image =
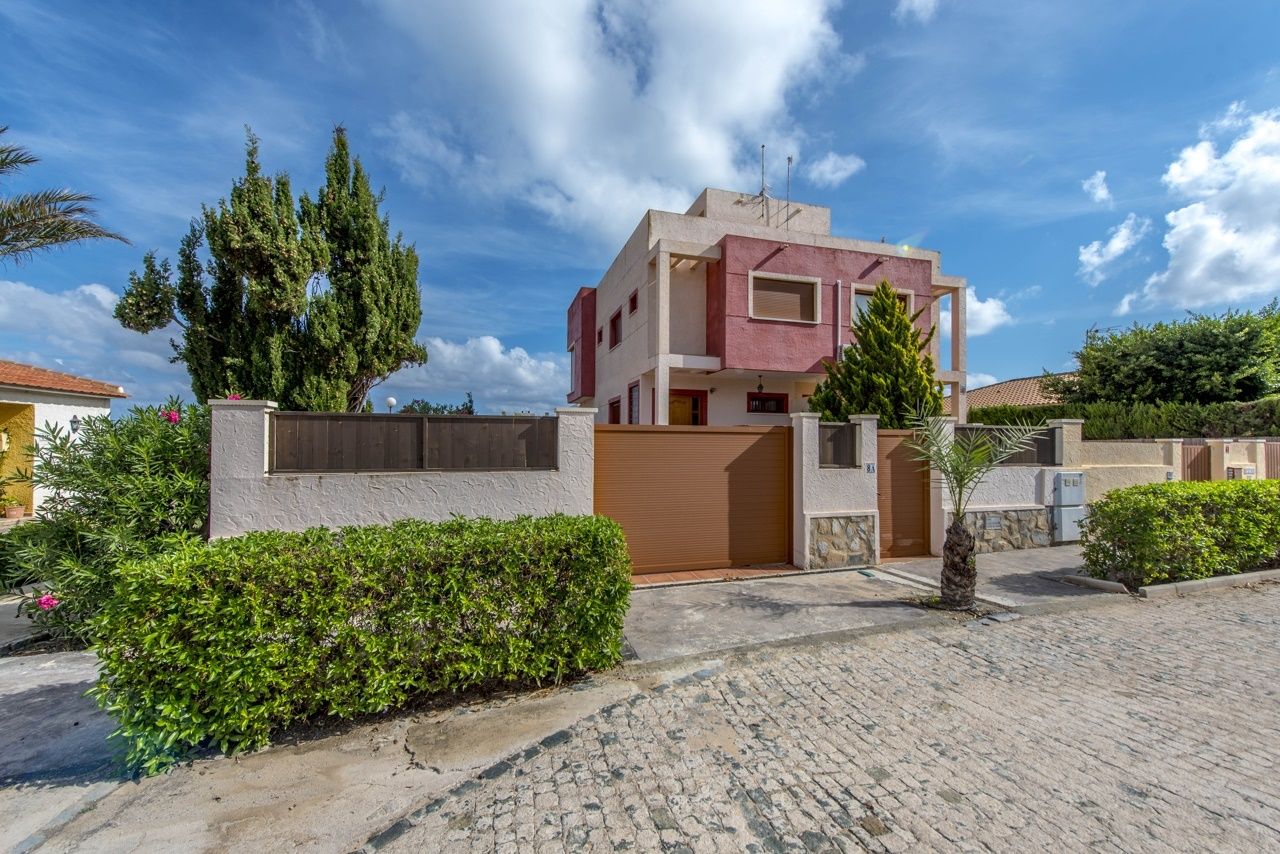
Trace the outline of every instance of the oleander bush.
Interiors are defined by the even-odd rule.
[[[1205,404],[1187,403],[1129,403],[1107,402],[1080,404],[1051,404],[1035,406],[997,406],[972,408],[967,415],[971,423],[994,425],[1034,423],[1055,419],[1084,419],[1083,436],[1086,440],[1107,440],[1169,438],[1280,437],[1280,398],[1272,397],[1250,402],[1229,402]]]
[[[573,675],[615,665],[621,658],[623,620],[630,600],[630,560],[621,527],[605,517],[554,516],[503,521],[458,518],[440,523],[405,521],[386,526],[257,533],[206,543],[185,543],[168,553],[120,567],[114,594],[91,624],[103,672],[91,693],[117,720],[133,766],[147,773],[166,767],[201,745],[213,745],[227,754],[263,746],[277,728],[320,717],[348,718],[395,708],[418,696],[512,683],[553,684]]]
[[[1235,574],[1277,565],[1280,554],[1280,481],[1165,482],[1118,489],[1092,504],[1081,537],[1086,570],[1094,577],[1119,581],[1133,589],[1146,585]]]
[[[36,517],[0,536],[0,583],[7,589],[35,582],[41,586],[25,600],[21,608],[51,632],[86,640],[86,621],[93,616],[114,587],[117,567],[124,563],[157,554],[179,543],[201,539],[208,515],[210,418],[207,406],[183,406],[176,398],[159,407],[136,407],[117,420],[104,415],[85,418],[76,434],[55,426],[38,429],[32,469],[23,478],[46,493]]]

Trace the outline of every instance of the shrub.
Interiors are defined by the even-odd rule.
[[[1233,574],[1257,569],[1275,563],[1280,553],[1280,483],[1273,481],[1220,481],[1216,482],[1174,482],[1142,485],[1116,490],[1092,505],[1082,531],[1085,566],[1091,576],[1119,581],[1131,587]]]
[[[122,562],[138,559],[202,535],[208,513],[209,419],[207,408],[172,401],[161,407],[135,408],[117,421],[105,416],[87,417],[75,437],[56,426],[38,430],[33,469],[25,479],[48,492],[36,519],[13,529],[0,542],[0,580],[8,588],[39,580],[60,600],[57,607],[45,611],[35,606],[40,590],[25,601],[23,609],[52,631],[84,637],[84,621],[95,613],[114,586],[116,569]]]
[[[1185,404],[1174,403],[1154,404],[1101,403],[1081,404],[1053,404],[1027,407],[1013,406],[978,407],[969,410],[969,422],[993,425],[1038,422],[1051,419],[1080,418],[1085,420],[1083,435],[1086,440],[1111,440],[1116,439],[1257,437],[1280,436],[1280,398],[1268,398],[1248,403]]]
[[[228,753],[263,746],[275,728],[319,716],[346,718],[396,707],[416,696],[494,684],[557,682],[572,674],[612,666],[620,660],[623,620],[629,603],[630,561],[621,528],[604,517],[553,516],[502,521],[458,518],[444,523],[405,521],[390,525],[288,533],[264,532],[208,543],[186,543],[171,553],[123,566],[114,595],[92,625],[103,672],[92,693],[118,721],[135,766],[149,772],[163,767],[207,742]]]

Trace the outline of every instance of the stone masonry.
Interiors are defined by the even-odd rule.
[[[531,757],[504,762],[426,807],[395,839],[378,839],[382,850],[472,852],[581,851],[781,852],[785,851],[1132,852],[1280,850],[1280,803],[1275,770],[1280,764],[1280,703],[1275,702],[1280,657],[1252,653],[1280,644],[1280,586],[1139,603],[1121,599],[1110,605],[1004,623],[935,628],[753,654],[712,665],[687,684],[664,685],[602,710],[551,740]]]
[[[975,538],[977,554],[1019,549],[1046,547],[1052,544],[1052,522],[1048,508],[1009,510],[973,510],[965,514],[966,525]]]
[[[828,569],[872,565],[877,562],[877,537],[875,517],[870,515],[838,516],[815,518],[810,521],[809,534],[809,567],[813,569]]]

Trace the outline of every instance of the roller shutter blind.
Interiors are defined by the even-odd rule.
[[[784,280],[761,277],[752,277],[752,314],[756,317],[792,321],[814,322],[816,318],[816,286],[814,282]]]

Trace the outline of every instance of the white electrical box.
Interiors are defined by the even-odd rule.
[[[1053,540],[1055,544],[1080,541],[1080,525],[1086,515],[1086,508],[1082,506],[1070,506],[1052,508],[1053,518]]]
[[[1226,469],[1226,475],[1228,480],[1257,480],[1257,471],[1255,466],[1249,465],[1241,466],[1228,466]]]
[[[1055,472],[1053,486],[1053,505],[1057,507],[1076,506],[1085,505],[1085,473],[1076,471]]]

